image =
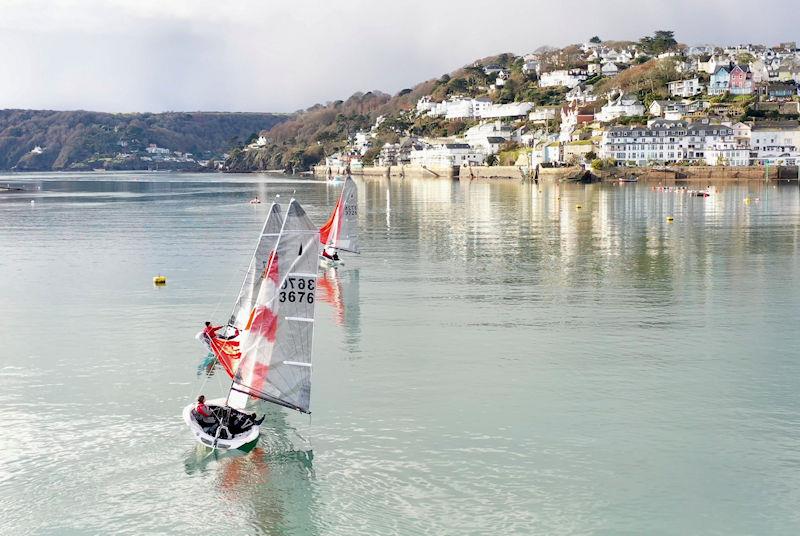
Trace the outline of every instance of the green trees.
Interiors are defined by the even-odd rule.
[[[598,36],[594,36],[588,41],[593,44],[598,44],[602,43],[602,41]]]
[[[639,44],[650,54],[657,55],[670,50],[677,46],[677,42],[674,37],[674,31],[658,30],[651,36],[645,36],[640,39]]]

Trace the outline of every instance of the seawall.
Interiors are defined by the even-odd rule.
[[[459,168],[448,166],[443,167],[406,165],[398,166],[367,166],[350,170],[350,174],[354,176],[375,177],[398,177],[421,178],[444,179],[454,180],[458,178]],[[324,166],[315,166],[313,169],[315,176],[324,177],[331,175],[343,175],[347,173],[346,168],[331,168]]]
[[[637,175],[640,180],[650,182],[706,180],[759,181],[772,180],[797,180],[798,172],[797,167],[789,166],[772,166],[768,168],[760,166],[736,167],[714,166],[674,166],[665,168],[639,167],[622,167],[594,172],[603,181],[614,181],[624,175]],[[447,179],[451,180],[504,179],[520,180],[528,177],[528,169],[524,167],[510,166],[431,167],[408,165],[398,166],[369,166],[349,171],[353,176],[374,177],[397,177]],[[547,182],[556,182],[572,179],[583,173],[583,168],[576,166],[571,167],[539,168],[539,180]],[[320,177],[331,175],[343,175],[347,173],[346,168],[329,168],[323,165],[313,167],[314,175]]]

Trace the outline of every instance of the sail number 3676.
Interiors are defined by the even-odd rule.
[[[283,284],[279,293],[279,302],[303,303],[314,303],[315,280],[312,278],[305,278],[287,277]]]

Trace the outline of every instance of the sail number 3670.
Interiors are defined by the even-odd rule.
[[[312,278],[304,278],[288,277],[284,282],[279,293],[279,302],[303,303],[314,303],[315,280]]]

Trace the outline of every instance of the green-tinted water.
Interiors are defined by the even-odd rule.
[[[800,529],[800,366],[796,325],[800,311],[800,191],[795,187],[724,185],[709,199],[651,190],[647,185],[534,187],[508,182],[463,184],[444,181],[359,181],[362,254],[326,280],[317,311],[312,418],[270,409],[260,445],[245,457],[203,457],[180,419],[181,408],[201,389],[211,396],[223,392],[225,381],[214,375],[204,387],[197,369],[205,353],[194,337],[204,320],[227,318],[268,205],[248,206],[248,198],[297,195],[315,221],[323,223],[340,187],[277,176],[99,174],[0,177],[30,192],[0,195],[0,419],[0,533],[7,534],[551,534],[796,534]],[[166,288],[154,288],[150,280],[159,272],[169,277]]]

